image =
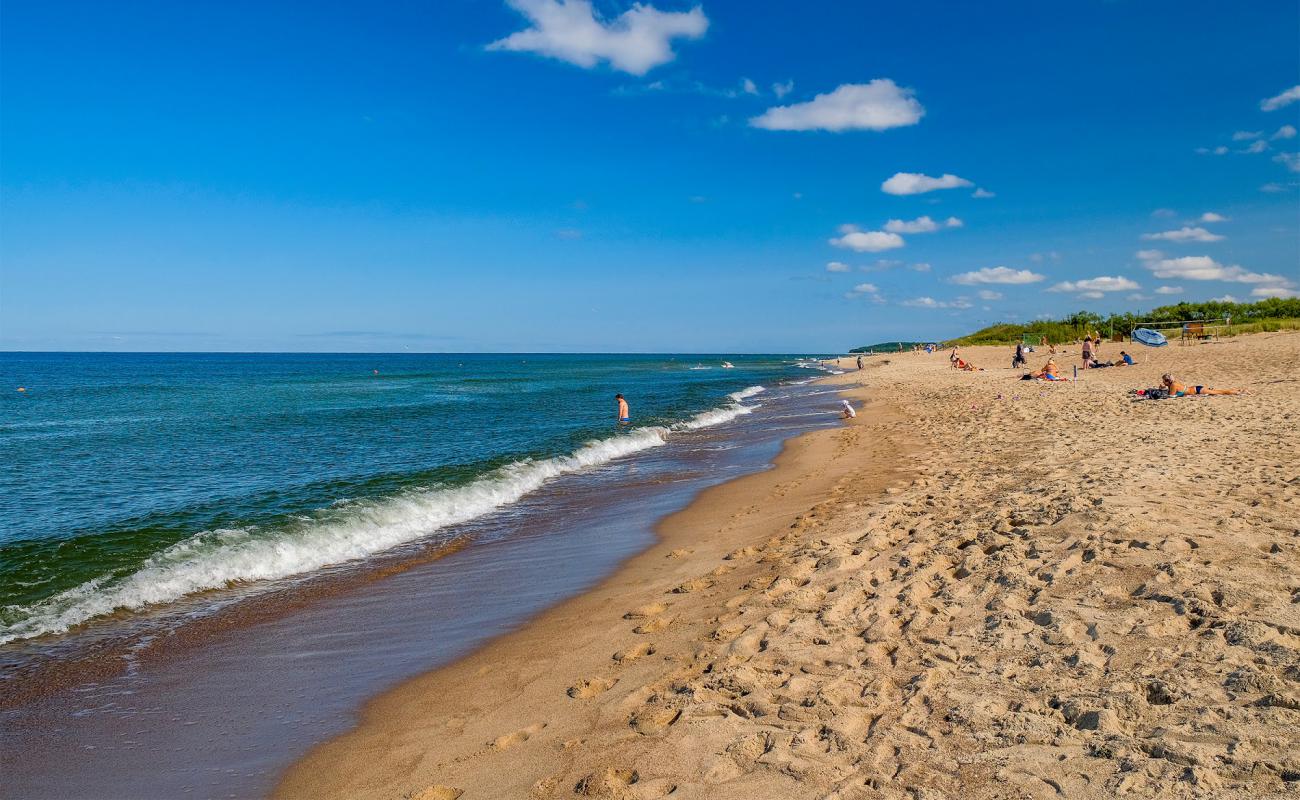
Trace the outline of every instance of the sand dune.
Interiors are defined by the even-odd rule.
[[[357,730],[317,749],[284,778],[281,797],[506,798],[596,797],[647,798],[1284,797],[1300,790],[1300,334],[1267,334],[1204,345],[1137,351],[1138,368],[1091,371],[1075,386],[1018,382],[1006,348],[970,348],[965,354],[986,372],[952,371],[944,354],[872,358],[868,369],[831,379],[870,405],[850,424],[791,442],[775,469],[710,491],[663,526],[661,543],[600,586],[453,666],[409,682],[370,704]],[[1133,402],[1124,390],[1155,385],[1164,370],[1194,384],[1247,386],[1248,396]]]

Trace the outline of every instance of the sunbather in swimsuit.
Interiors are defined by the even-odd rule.
[[[1245,390],[1237,388],[1228,388],[1218,389],[1200,385],[1190,387],[1174,380],[1170,374],[1166,373],[1162,378],[1162,382],[1169,390],[1171,397],[1181,397],[1193,395],[1238,395],[1243,394]]]

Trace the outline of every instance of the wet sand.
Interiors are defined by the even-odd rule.
[[[1294,797],[1300,770],[1300,335],[1281,332],[1135,353],[1139,367],[1088,371],[1077,385],[1020,382],[1007,348],[969,348],[963,353],[986,372],[950,370],[945,353],[872,357],[867,370],[830,379],[870,405],[841,429],[810,433],[788,443],[775,469],[711,489],[659,528],[660,542],[590,591],[444,669],[413,679],[369,703],[356,730],[316,748],[283,777],[276,794],[283,798],[802,797]],[[1247,386],[1250,395],[1133,402],[1125,390],[1156,385],[1164,370],[1191,384]],[[1121,345],[1106,344],[1100,357],[1115,358]]]

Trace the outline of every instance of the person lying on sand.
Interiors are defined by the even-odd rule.
[[[1195,395],[1238,395],[1246,393],[1244,389],[1236,388],[1225,388],[1217,389],[1201,385],[1189,386],[1174,380],[1171,374],[1167,373],[1162,376],[1162,382],[1169,391],[1171,397],[1181,397]]]
[[[982,371],[982,368],[979,368],[961,358],[957,358],[953,363],[953,366],[958,369],[966,371]]]
[[[1036,372],[1029,373],[1024,377],[1029,378],[1051,381],[1066,381],[1071,380],[1067,377],[1063,376],[1059,373],[1060,368],[1053,359],[1049,359],[1042,369]]]

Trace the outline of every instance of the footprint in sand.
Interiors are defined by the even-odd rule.
[[[608,796],[625,789],[639,781],[639,775],[635,769],[625,769],[607,768],[601,771],[589,774],[581,779],[574,787],[574,792],[579,795],[591,797]]]
[[[621,665],[629,664],[643,657],[656,653],[653,643],[644,642],[617,652],[613,654],[612,659]]]
[[[666,557],[674,559],[684,557],[689,555],[694,552],[692,549],[684,548],[680,548],[672,550]]]
[[[654,617],[656,618],[650,619],[634,628],[633,632],[639,634],[651,634],[659,632],[666,629],[672,623],[672,618],[668,617]]]
[[[671,590],[674,594],[684,594],[693,592],[711,587],[713,584],[711,580],[702,577],[689,580]]]
[[[642,735],[652,735],[660,732],[677,722],[681,715],[681,710],[671,707],[652,705],[647,705],[636,711],[629,720],[629,725],[638,733]]]
[[[570,698],[579,699],[588,699],[606,691],[617,683],[617,679],[593,678],[579,681],[576,685],[569,687],[566,693]]]
[[[411,795],[409,800],[456,800],[462,796],[464,792],[462,789],[441,785],[431,785]]]
[[[668,607],[664,604],[660,603],[651,603],[639,607],[624,614],[624,619],[639,619],[652,617],[661,613]]]
[[[494,749],[501,750],[506,750],[526,741],[538,733],[546,727],[546,723],[538,723],[499,737],[490,744]]]

